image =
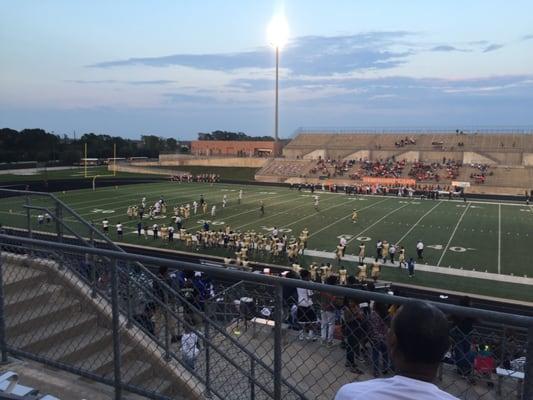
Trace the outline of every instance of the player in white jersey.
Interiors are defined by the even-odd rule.
[[[320,196],[316,195],[314,197],[314,207],[317,212],[319,208],[319,197]]]
[[[198,204],[196,200],[193,203],[193,210],[195,216],[197,213],[198,208]]]
[[[225,195],[222,202],[222,207],[225,208],[227,204],[227,200]]]
[[[239,190],[238,199],[238,203],[241,204],[243,195],[243,190],[241,190],[243,189]]]
[[[123,225],[119,221],[116,225],[116,229],[118,237],[121,238],[122,238],[123,230]]]
[[[142,207],[145,208],[146,208],[146,197],[143,197],[141,203]]]
[[[216,213],[216,205],[213,205],[211,209],[211,216],[214,217],[215,217]]]
[[[106,219],[103,220],[102,223],[104,233],[107,234],[109,229],[109,222],[106,217]]]

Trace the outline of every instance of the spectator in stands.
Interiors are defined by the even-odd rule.
[[[184,362],[190,369],[195,370],[195,363],[198,356],[200,354],[199,341],[198,335],[194,331],[194,326],[190,321],[184,325],[184,333],[181,338],[181,347],[180,351]]]
[[[369,400],[457,400],[455,397],[441,390],[431,382],[435,380],[439,364],[449,347],[448,326],[446,318],[442,312],[430,304],[420,301],[413,301],[402,306],[393,318],[390,331],[387,339],[389,351],[397,373],[394,377],[386,379],[377,379],[344,385],[337,393],[335,400],[356,400],[360,399]]]
[[[285,320],[292,328],[296,327],[297,323],[295,318],[293,318],[293,310],[296,306],[297,308],[298,296],[296,287],[285,285],[283,287],[283,299]],[[290,270],[285,274],[285,278],[290,279],[299,279],[298,275],[294,271]]]
[[[338,297],[328,292],[320,292],[319,300],[321,312],[321,337],[322,343],[332,347],[333,343],[333,337],[335,328],[336,310],[338,305]],[[337,276],[331,275],[326,278],[326,284],[331,285],[337,285]]]
[[[346,343],[346,366],[349,367],[351,372],[358,374],[364,373],[357,367],[356,358],[361,359],[361,340],[367,333],[365,327],[365,315],[359,305],[360,301],[356,298],[347,298],[343,309],[344,331]]]
[[[155,307],[154,320],[154,329],[157,335],[159,333],[163,322],[164,312],[164,308],[168,306],[169,299],[167,289],[165,285],[171,286],[171,280],[168,271],[168,267],[164,266],[160,266],[158,272],[155,279],[153,279],[152,284],[153,295]]]
[[[387,325],[388,311],[388,306],[383,303],[374,303],[373,309],[370,315],[369,324],[369,335],[372,351],[372,357],[373,373],[375,377],[379,377],[380,373],[384,375],[388,373],[389,367],[389,359],[387,349],[387,339],[388,329]]]
[[[451,324],[450,335],[453,343],[452,352],[453,358],[459,374],[470,379],[474,358],[474,354],[471,350],[472,342],[472,335],[474,319],[466,317],[454,316],[451,319]],[[464,296],[459,300],[459,305],[465,307],[471,307],[471,301],[468,296]]]
[[[155,307],[154,303],[150,302],[151,303],[146,304],[144,308],[142,313],[134,315],[134,320],[138,322],[140,326],[153,336],[155,333],[155,326],[153,318]]]
[[[313,291],[305,288],[297,288],[298,302],[297,315],[298,323],[302,326],[302,330],[300,332],[299,337],[300,341],[305,339],[305,332],[307,332],[307,340],[316,340],[314,333],[314,325],[316,322],[316,315],[314,310],[312,297],[313,295]],[[302,280],[306,281],[310,281],[310,272],[307,270],[301,270],[300,275]]]

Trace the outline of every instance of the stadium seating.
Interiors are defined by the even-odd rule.
[[[313,162],[311,161],[295,160],[291,160],[275,159],[265,165],[258,173],[258,175],[275,176],[285,176],[289,177],[302,176],[307,174]]]
[[[421,133],[417,132],[330,132],[309,130],[300,132],[283,150],[286,161],[314,158],[314,163],[307,169],[294,167],[284,168],[279,162],[269,167],[279,177],[297,177],[317,179],[359,180],[366,176],[381,177],[414,178],[423,183],[431,183],[440,182],[450,184],[452,180],[457,181],[468,182],[472,185],[482,185],[489,191],[488,187],[533,188],[533,134],[518,132],[466,132],[459,131]],[[401,168],[393,163],[404,162]],[[479,170],[480,165],[484,167],[483,171]]]

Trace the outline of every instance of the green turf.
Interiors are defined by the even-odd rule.
[[[206,184],[182,184],[163,182],[151,184],[101,188],[94,191],[82,190],[56,194],[83,217],[99,226],[105,216],[111,222],[111,239],[117,239],[113,225],[120,221],[125,225],[124,242],[189,251],[180,241],[169,244],[160,240],[138,238],[135,232],[137,220],[128,220],[126,213],[127,205],[138,205],[143,196],[147,197],[148,204],[153,204],[162,195],[170,206],[165,219],[157,220],[158,225],[171,223],[172,206],[198,200],[202,193],[209,204],[217,204],[218,211],[216,217],[197,215],[186,222],[185,227],[193,232],[200,229],[204,218],[212,221],[211,227],[215,229],[228,225],[237,230],[253,230],[266,232],[274,226],[286,230],[287,234],[297,236],[305,227],[310,230],[309,250],[333,252],[341,235],[346,235],[348,242],[347,255],[356,253],[360,240],[367,240],[367,255],[374,255],[375,240],[383,239],[404,245],[408,257],[414,255],[417,240],[423,240],[426,246],[424,263],[435,265],[496,273],[533,276],[528,252],[531,241],[533,222],[533,209],[524,205],[480,203],[465,204],[461,202],[444,200],[440,201],[373,196],[358,198],[337,194],[318,192],[320,199],[319,211],[315,211],[310,193],[283,188],[252,185]],[[530,287],[484,280],[420,272],[412,280],[394,270],[384,269],[383,278],[401,282],[407,279],[409,283],[494,296],[533,300]],[[0,200],[0,222],[4,225],[26,226],[22,200],[12,198]],[[33,211],[31,220],[34,228],[52,231],[52,226],[37,226],[36,217],[37,213]],[[206,253],[226,256],[231,255],[226,249],[207,249]],[[350,218],[353,207],[359,209],[359,221],[354,225]],[[237,193],[241,187],[244,191],[244,202],[237,205]],[[259,200],[264,200],[266,213],[262,218],[259,212]],[[261,261],[288,264],[285,259],[274,260],[262,256]],[[228,194],[228,207],[222,211],[222,194]],[[34,204],[49,205],[47,200],[31,198]],[[73,229],[83,231],[80,225],[74,224]]]

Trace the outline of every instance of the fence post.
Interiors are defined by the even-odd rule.
[[[170,361],[171,357],[170,354],[170,350],[171,340],[170,333],[169,308],[168,294],[165,290],[163,298],[163,304],[160,306],[163,307],[164,316],[164,320],[165,328],[164,326],[165,344],[165,353],[164,357],[165,361]]]
[[[97,295],[97,268],[98,258],[92,256],[91,269],[90,271],[91,275],[91,297],[96,299]]]
[[[274,328],[274,362],[273,366],[274,378],[274,400],[281,400],[281,388],[282,366],[282,330],[283,298],[283,288],[281,284],[275,286],[275,297],[274,320],[275,325]]]
[[[4,303],[3,278],[2,257],[1,259],[2,250],[0,246],[0,344],[1,358],[0,362],[3,364],[7,363],[8,359],[7,354],[7,348],[5,332],[5,326]]]
[[[118,294],[118,275],[117,273],[118,263],[116,259],[112,260],[111,277],[112,301],[112,324],[113,346],[114,378],[115,400],[121,400],[121,369],[120,346],[119,317]]]
[[[62,242],[63,241],[62,236],[62,229],[60,221],[62,220],[62,209],[61,205],[59,201],[57,201],[56,204],[56,211],[55,209],[56,215],[56,230],[58,242]]]
[[[126,278],[127,284],[126,288],[127,306],[127,321],[126,328],[131,330],[133,318],[132,305],[132,297],[130,272],[129,263],[126,263]]]
[[[528,329],[527,345],[526,362],[524,369],[525,374],[523,386],[522,399],[525,400],[533,399],[533,326],[529,326]]]
[[[210,325],[208,319],[212,316],[210,310],[211,312],[211,302],[208,300],[206,300],[205,305],[205,311],[207,318],[205,318],[204,335],[205,339],[204,343],[205,349],[205,386],[206,388],[205,395],[208,399],[211,397],[210,386],[210,358],[211,360],[210,353]]]
[[[250,369],[250,377],[251,375],[250,382],[250,400],[255,400],[255,360],[254,358],[250,358],[251,362]]]
[[[31,238],[33,237],[31,223],[31,208],[30,210],[31,202],[30,197],[28,194],[26,197],[26,218],[28,234],[28,237]]]

